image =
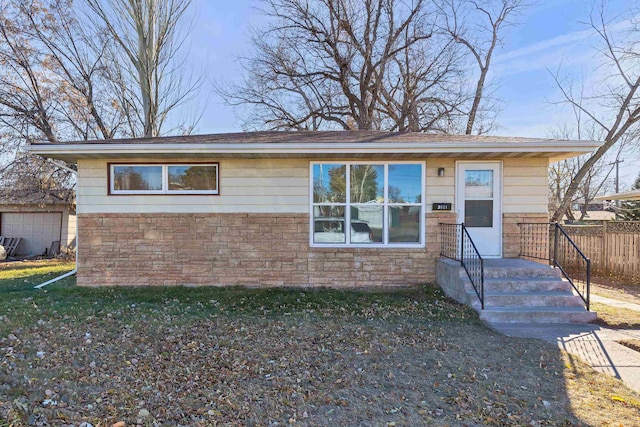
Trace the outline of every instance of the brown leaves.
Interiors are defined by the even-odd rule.
[[[103,291],[73,289],[72,310],[63,311],[60,298],[46,297],[14,300],[8,334],[0,337],[0,415],[22,426],[29,418],[52,425],[89,423],[97,426],[168,425],[310,425],[423,425],[431,423],[452,425],[556,423],[564,419],[575,420],[564,394],[563,377],[547,374],[564,370],[556,349],[545,344],[501,337],[474,322],[440,320],[425,312],[450,309],[450,313],[468,313],[450,302],[422,300],[417,306],[412,298],[380,298],[373,307],[370,300],[352,302],[336,301],[334,292],[291,299],[294,303],[261,301],[253,306],[251,292],[239,293],[246,300],[228,301],[217,295],[215,305],[208,303],[212,296],[204,291],[201,302],[190,296],[132,303],[132,296],[122,297],[123,291],[96,294]],[[35,321],[20,321],[25,312],[35,316]],[[58,405],[41,405],[46,398]],[[550,409],[542,401],[554,402]],[[547,369],[538,367],[543,359]],[[283,307],[280,313],[272,307]]]

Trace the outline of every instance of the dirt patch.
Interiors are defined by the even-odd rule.
[[[635,351],[640,352],[640,340],[625,340],[621,341],[617,341],[618,343]]]

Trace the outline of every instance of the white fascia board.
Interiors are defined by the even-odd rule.
[[[601,201],[612,200],[629,200],[631,201],[636,200],[640,200],[640,190],[634,190],[632,191],[624,192],[595,197],[595,200]]]
[[[290,154],[346,154],[387,153],[391,154],[430,153],[459,153],[482,152],[509,153],[520,152],[524,153],[547,152],[570,153],[586,153],[597,149],[602,143],[595,141],[572,141],[567,144],[550,143],[546,142],[532,143],[513,142],[513,144],[468,142],[446,143],[419,142],[403,143],[280,143],[231,143],[217,144],[213,143],[183,144],[80,144],[33,145],[28,148],[33,154],[46,155],[101,155],[110,154],[114,156],[138,154],[142,155],[175,153],[186,154]]]

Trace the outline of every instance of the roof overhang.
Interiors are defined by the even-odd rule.
[[[624,192],[611,194],[602,196],[595,197],[595,200],[604,200],[602,201],[611,200],[640,200],[640,190],[634,190],[632,191]]]
[[[549,141],[542,140],[533,142],[520,142],[511,144],[507,142],[401,142],[387,143],[383,142],[313,143],[280,142],[274,143],[121,143],[89,143],[33,144],[28,149],[34,154],[49,158],[72,162],[83,159],[158,158],[172,158],[176,159],[199,157],[236,158],[364,158],[402,158],[439,157],[474,158],[543,157],[553,162],[590,152],[598,148],[603,143],[596,141]]]

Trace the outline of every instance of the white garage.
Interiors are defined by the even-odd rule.
[[[20,243],[16,249],[15,256],[37,256],[49,253],[53,242],[59,242],[59,250],[64,253],[75,250],[76,242],[76,216],[73,207],[58,200],[53,200],[49,197],[31,197],[23,196],[19,198],[15,196],[8,197],[0,192],[0,236],[11,238],[21,238]]]
[[[16,251],[16,255],[42,255],[51,248],[52,242],[61,241],[62,220],[63,212],[6,212],[2,214],[0,235],[11,237],[21,237],[22,240]]]

